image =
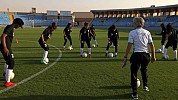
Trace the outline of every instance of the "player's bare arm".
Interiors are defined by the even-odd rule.
[[[156,62],[155,51],[155,49],[154,44],[150,44],[151,52],[152,56],[151,54],[152,58],[151,56],[151,62],[154,63]]]
[[[126,52],[124,58],[128,58],[127,57],[131,49],[132,45],[133,44],[128,44],[126,50]]]
[[[46,42],[44,40],[44,35],[42,33],[41,38],[42,36],[42,41],[45,45]]]

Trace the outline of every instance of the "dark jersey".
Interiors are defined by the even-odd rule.
[[[64,32],[66,36],[70,35],[70,32],[72,32],[71,29],[66,27],[64,30]]]
[[[162,36],[165,37],[166,37],[167,32],[165,27],[163,27],[161,33]]]
[[[47,41],[50,37],[52,33],[52,31],[48,28],[47,28],[42,32],[44,33],[42,33],[44,37],[44,41]],[[39,41],[42,41],[42,37],[40,37]]]
[[[4,30],[3,33],[6,34],[7,34],[6,39],[6,44],[7,48],[10,48],[11,46],[14,35],[14,26],[12,25],[7,25]],[[1,44],[2,48],[4,47],[2,42],[2,38],[1,40]],[[1,35],[1,37],[2,37],[2,36]]]
[[[90,29],[93,35],[95,32],[95,28],[94,27],[90,27]]]
[[[109,29],[108,32],[108,38],[110,38],[110,40],[117,40],[119,38],[119,34],[117,29],[114,31],[113,29]]]
[[[168,41],[177,41],[177,37],[178,31],[176,29],[172,29],[169,31],[167,32],[172,34],[168,37]]]
[[[90,29],[86,29],[84,26],[80,31],[81,35],[81,40],[89,40],[89,36],[91,33],[90,34],[91,30]]]
[[[91,32],[90,37],[97,35],[95,33],[95,28],[94,27],[90,27]]]

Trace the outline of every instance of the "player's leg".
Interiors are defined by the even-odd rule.
[[[142,58],[142,60],[141,63],[142,61],[141,66],[141,70],[140,68],[143,82],[143,87],[145,91],[149,91],[147,84],[148,80],[147,69],[147,67],[150,61],[150,55],[147,53],[143,53]]]
[[[8,68],[6,69],[5,80],[6,80],[4,86],[8,87],[11,86],[16,86],[16,84],[10,81],[11,79],[11,75],[13,74],[14,62],[14,56],[11,49],[9,48],[8,47],[9,53],[8,55],[4,54],[4,52],[2,49],[2,53],[7,65],[8,65]]]
[[[48,62],[45,61],[46,58],[48,58],[48,52],[49,48],[47,44],[45,43],[46,44],[42,43],[39,43],[40,45],[44,50],[43,57],[41,61],[41,63],[47,64]]]
[[[96,36],[93,36],[93,40],[94,40],[97,47],[98,47],[98,43],[96,39]]]
[[[168,47],[172,44],[168,41],[165,46],[164,51],[164,58],[162,59],[167,59],[167,53]]]
[[[140,67],[140,60],[141,60],[139,56],[141,54],[137,53],[133,53],[130,59],[131,67],[130,65],[131,75],[131,84],[132,92],[132,96],[137,96],[138,98],[137,89],[137,73]]]
[[[81,44],[80,52],[80,56],[81,58],[84,50],[84,41],[82,39]]]
[[[8,64],[4,63],[4,71],[3,76],[5,76],[6,72],[6,71],[8,68]]]
[[[118,53],[117,55],[118,51],[118,41],[117,40],[113,42],[113,43],[115,47],[115,57],[117,57]]]
[[[68,37],[64,36],[64,43],[63,47],[65,50],[65,46],[67,42],[67,38]]]
[[[87,57],[91,57],[91,49],[90,40],[87,40],[86,43],[88,47],[88,52],[89,56]]]
[[[67,37],[70,42],[70,46],[72,49],[72,39],[70,35]]]
[[[165,41],[165,37],[162,37],[161,43],[162,47],[162,53],[164,53],[164,48],[166,47],[164,45]]]
[[[107,47],[106,48],[106,52],[105,56],[107,56],[109,52],[109,48],[113,42],[112,41],[108,41]]]
[[[173,45],[174,58],[175,62],[177,59],[177,41],[175,41]]]

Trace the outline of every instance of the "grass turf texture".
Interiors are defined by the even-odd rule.
[[[107,44],[107,29],[96,29],[96,39],[98,40],[99,46],[98,48],[92,48],[92,58],[79,58],[80,43],[78,37],[78,35],[80,28],[73,28],[72,37],[74,50],[63,50],[63,34],[62,32],[63,28],[58,28],[53,34],[48,42],[48,43],[57,47],[61,49],[62,53],[62,57],[56,64],[46,71],[38,76],[4,93],[0,94],[0,100],[49,100],[74,99],[78,100],[95,99],[131,99],[130,74],[129,61],[125,69],[121,69],[124,54],[127,43],[128,33],[131,29],[119,29],[120,33],[120,38],[118,50],[118,58],[109,58],[105,57],[105,51]],[[49,58],[50,62],[48,65],[40,64],[43,53],[42,49],[37,42],[44,28],[25,28],[23,29],[15,30],[15,35],[12,48],[15,56],[15,66],[14,71],[16,76],[12,81],[17,83],[44,69],[54,62],[57,58],[59,54],[58,50],[51,46],[49,52]],[[159,53],[156,54],[157,60],[156,64],[149,64],[148,70],[149,80],[149,86],[150,92],[143,91],[142,84],[138,89],[139,99],[144,100],[174,100],[178,99],[178,82],[177,77],[178,61],[172,61],[173,57],[173,53],[172,48],[169,48],[168,53],[169,57],[168,61],[161,60],[163,54]],[[2,76],[3,70],[4,61],[1,54],[0,59],[0,75],[1,73],[0,82],[0,90],[5,89],[4,85],[4,77]],[[152,35],[155,43],[156,49],[161,48],[160,43],[161,36]],[[18,44],[14,43],[16,38],[18,38],[19,42]],[[140,72],[139,70],[138,76],[142,83]],[[2,34],[4,28],[0,28],[0,33]],[[89,51],[88,50],[85,43],[85,52]],[[114,52],[114,48],[110,48],[110,52]],[[151,31],[153,33],[160,31]],[[27,39],[28,41],[22,41]],[[27,42],[29,41],[33,41],[35,42]],[[69,40],[67,44],[69,46]]]

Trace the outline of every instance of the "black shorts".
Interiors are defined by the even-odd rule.
[[[81,48],[84,48],[84,44],[86,41],[86,43],[89,49],[90,47],[91,49],[90,40],[88,39],[84,40],[81,40]]]
[[[7,66],[8,64],[8,69],[13,69],[14,67],[14,55],[12,51],[11,47],[7,47],[9,51],[9,54],[8,55],[4,53],[4,49],[2,48],[1,47],[1,52],[4,58],[4,61],[5,59]]]
[[[118,44],[118,40],[109,40],[109,43],[111,46],[112,42],[114,46],[117,46]]]
[[[164,45],[166,38],[165,36],[162,36],[161,45]]]
[[[173,40],[175,41],[168,41],[166,44],[165,48],[168,48],[170,45],[173,49],[174,50],[178,49],[177,48],[177,40]]]
[[[47,44],[47,43],[44,44],[43,42],[39,40],[39,43],[42,48],[46,51],[50,50],[49,49],[48,45]]]

